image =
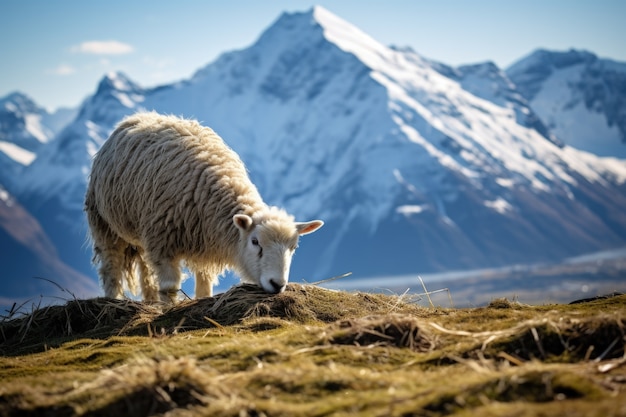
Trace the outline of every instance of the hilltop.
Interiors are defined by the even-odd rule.
[[[625,296],[588,300],[569,305],[530,306],[497,298],[486,307],[463,309],[423,306],[406,297],[329,290],[310,285],[291,284],[283,294],[269,295],[252,286],[239,286],[213,298],[185,301],[171,308],[128,301],[98,299],[75,300],[2,321],[0,331],[0,416],[53,415],[61,416],[150,415],[184,416],[375,415],[411,416],[486,415],[496,416],[529,415],[608,416],[626,414]]]

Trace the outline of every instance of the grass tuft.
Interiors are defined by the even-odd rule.
[[[370,316],[339,321],[330,327],[328,339],[329,343],[363,346],[391,346],[408,348],[420,352],[427,352],[433,350],[436,346],[436,337],[432,335],[421,320],[405,315],[391,314],[383,316]]]

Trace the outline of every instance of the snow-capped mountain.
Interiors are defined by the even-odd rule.
[[[84,101],[75,119],[61,130],[50,145],[40,151],[38,157],[25,172],[19,195],[52,197],[60,201],[63,206],[70,207],[77,204],[76,197],[84,194],[85,180],[91,165],[91,159],[106,139],[116,123],[126,115],[136,110],[135,102],[141,101],[141,89],[122,74],[111,74],[105,76],[100,82],[94,95]],[[50,174],[55,179],[51,182]]]
[[[48,128],[43,120],[48,114],[45,110],[39,107],[26,95],[19,93],[12,93],[0,100],[0,135],[4,141],[10,141],[24,149],[33,152],[39,147],[50,140],[55,132]]]
[[[504,71],[499,68],[492,62],[488,62],[471,65],[466,65],[455,68],[436,62],[431,62],[432,67],[442,74],[459,82],[465,90],[479,97],[489,101],[501,107],[514,109],[516,120],[521,125],[535,130],[547,139],[559,146],[564,145],[545,125],[513,83],[508,77]]]
[[[555,135],[563,139],[568,145],[604,156],[614,156],[626,158],[626,64],[599,58],[594,54],[586,51],[572,50],[565,52],[538,50],[515,63],[506,70],[507,74],[540,117]]]
[[[72,110],[62,109],[54,113],[50,113],[40,107],[29,97],[20,93],[12,93],[0,99],[0,182],[12,190],[17,178],[25,167],[32,163],[39,151],[51,140],[61,127],[71,121],[74,113]]]
[[[76,119],[63,129],[25,170],[18,197],[39,220],[52,239],[62,258],[83,273],[96,274],[89,264],[90,252],[84,243],[86,231],[82,205],[91,158],[123,115],[144,109],[196,118],[216,131],[242,156],[267,203],[284,206],[300,219],[322,218],[327,226],[303,240],[293,265],[292,279],[315,280],[350,271],[362,276],[402,274],[556,259],[626,244],[626,161],[606,159],[566,146],[542,123],[531,104],[504,73],[492,64],[453,68],[426,59],[411,50],[386,47],[320,6],[308,12],[281,15],[250,48],[226,53],[183,82],[144,90],[120,73],[106,75],[94,95],[84,102]]]

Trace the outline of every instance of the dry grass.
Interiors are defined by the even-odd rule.
[[[180,416],[217,415],[238,416],[349,415],[445,416],[452,415],[565,415],[596,416],[626,415],[626,295],[573,305],[527,306],[504,299],[494,300],[487,307],[470,309],[420,307],[402,297],[332,291],[313,286],[291,284],[283,294],[269,295],[253,286],[240,286],[213,298],[187,301],[170,308],[129,301],[73,300],[62,306],[49,307],[0,323],[0,416],[58,415],[62,416],[157,415]]]
[[[290,284],[282,294],[271,295],[255,285],[240,285],[214,297],[195,300],[186,300],[172,307],[127,300],[116,300],[101,298],[86,300],[73,300],[62,306],[52,306],[36,310],[30,314],[2,322],[0,326],[0,355],[21,354],[41,350],[79,337],[100,338],[125,335],[163,335],[211,327],[232,325],[252,317],[277,317],[299,323],[316,322],[331,322],[346,317],[357,317],[369,314],[384,314],[394,312],[418,314],[423,311],[419,306],[405,303],[401,297],[391,297],[379,294],[355,293],[343,293],[314,286]]]
[[[409,315],[389,314],[382,316],[370,316],[339,321],[329,328],[328,343],[362,346],[391,346],[408,348],[420,352],[427,352],[433,350],[436,345],[436,338],[427,329],[427,323]]]

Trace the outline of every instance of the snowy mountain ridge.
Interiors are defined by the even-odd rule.
[[[197,71],[189,80],[145,90],[121,73],[106,74],[93,95],[84,101],[76,118],[37,154],[37,158],[24,169],[16,195],[39,220],[56,245],[62,258],[83,273],[94,275],[84,243],[86,231],[82,205],[91,159],[117,123],[126,115],[144,109],[196,118],[219,133],[247,164],[252,179],[268,203],[283,206],[300,218],[323,218],[328,225],[304,242],[292,268],[296,277],[323,278],[349,270],[364,275],[413,273],[556,259],[626,244],[625,190],[626,161],[600,157],[562,144],[567,137],[554,133],[508,74],[489,63],[453,68],[426,59],[411,50],[386,47],[347,22],[318,6],[306,13],[284,13],[248,48],[223,54],[216,61]]]
[[[437,127],[446,135],[453,135],[466,152],[472,152],[475,146],[490,150],[491,155],[505,163],[508,170],[523,175],[535,188],[545,188],[537,178],[560,179],[567,183],[575,181],[558,165],[552,168],[552,172],[533,163],[541,153],[561,152],[537,138],[526,141],[515,141],[499,144],[495,141],[489,145],[500,145],[497,154],[493,148],[486,148],[487,143],[471,143],[463,139],[470,137],[469,133],[460,129],[455,132],[451,127],[462,127],[458,124],[485,124],[490,122],[489,118],[481,120],[471,120],[468,112],[456,113],[450,103],[458,109],[467,108],[479,110],[479,114],[495,114],[504,119],[509,119],[513,117],[508,106],[512,97],[486,97],[488,103],[480,102],[481,94],[476,94],[476,89],[470,94],[463,93],[475,86],[476,82],[461,83],[459,92],[453,80],[445,76],[439,77],[431,71],[428,64],[415,54],[411,54],[412,59],[407,59],[406,53],[397,52],[382,45],[351,25],[322,8],[316,8],[313,12],[314,16],[323,27],[325,36],[342,49],[353,54],[373,70],[372,77],[387,88],[390,93],[391,102],[403,102],[399,109],[408,104],[432,125]],[[602,164],[598,164],[593,156],[587,157],[573,150],[564,152],[565,160],[571,168],[575,166],[589,181],[602,181]],[[483,161],[472,170],[466,171],[460,165],[449,160],[447,155],[439,153],[424,142],[419,133],[402,124],[401,115],[397,114],[394,119],[409,139],[418,142],[442,163],[459,170],[469,177],[478,177],[477,169],[484,168]],[[623,167],[617,163],[618,171],[615,179],[619,184],[625,180]],[[466,161],[465,167],[475,161],[475,154],[460,155]],[[458,98],[459,102],[434,101],[432,97]],[[468,67],[461,67],[460,72],[468,72]],[[428,109],[423,106],[424,100],[429,104]],[[486,78],[478,77],[478,83]],[[534,172],[529,174],[528,167]],[[495,130],[495,126],[491,126],[491,131]],[[497,135],[504,138],[508,135]],[[515,151],[507,153],[511,148]],[[525,155],[530,157],[518,158]]]
[[[574,50],[559,52],[537,50],[514,64],[506,70],[508,75],[538,114],[557,136],[567,138],[569,145],[604,156],[626,157],[626,64],[599,58],[590,52]]]
[[[29,97],[21,93],[15,92],[0,99],[0,184],[12,191],[17,185],[17,181],[23,170],[35,160],[39,151],[49,143],[59,130],[59,126],[69,123],[73,113],[64,109],[51,114],[39,106]]]

